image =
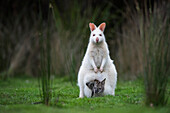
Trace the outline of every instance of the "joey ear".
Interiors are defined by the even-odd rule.
[[[106,26],[106,23],[104,22],[100,24],[98,28],[99,28],[103,33]]]
[[[96,28],[95,24],[91,23],[89,23],[89,25],[91,32],[95,30]]]
[[[90,88],[90,82],[87,82],[86,85],[87,86]]]
[[[101,83],[104,85],[105,83],[106,77]]]
[[[86,84],[89,89],[92,89],[94,85],[94,83],[92,82],[87,82]]]

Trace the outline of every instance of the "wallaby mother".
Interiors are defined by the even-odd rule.
[[[114,64],[110,57],[109,53],[108,46],[105,40],[104,32],[106,25],[105,23],[100,24],[97,28],[96,25],[92,23],[89,23],[89,25],[91,32],[89,42],[86,53],[83,59],[82,64],[80,67],[78,75],[78,83],[80,91],[79,96],[81,98],[83,98],[85,94],[84,91],[84,87],[85,89],[86,85],[84,82],[85,76],[92,74],[92,75],[97,74],[100,76],[99,72],[100,73],[105,72],[107,76],[107,78],[105,82],[105,94],[114,95],[115,93],[116,84],[117,80],[117,72]],[[111,87],[112,88],[111,90],[107,90],[107,87]],[[94,78],[93,76],[92,78]]]

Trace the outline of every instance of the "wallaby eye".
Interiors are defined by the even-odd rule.
[[[95,36],[95,34],[92,35]]]
[[[99,34],[99,36],[102,36],[102,34]]]

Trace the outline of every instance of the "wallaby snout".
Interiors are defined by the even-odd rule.
[[[99,42],[99,38],[97,36],[96,40],[97,44]]]

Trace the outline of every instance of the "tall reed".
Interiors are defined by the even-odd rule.
[[[48,14],[48,19],[46,23],[43,23],[42,20],[42,13],[40,9],[40,18],[39,16],[40,21],[39,28],[40,48],[40,80],[39,78],[40,86],[40,93],[42,98],[42,102],[46,105],[50,105],[50,101],[52,97],[52,88],[51,71],[51,41],[49,27],[49,23],[50,21],[49,16]],[[42,27],[47,27],[47,32],[42,32]],[[46,24],[45,25],[45,26],[42,25]]]
[[[133,8],[127,4],[127,9],[125,13],[123,12],[124,18],[125,16],[126,22],[122,26],[122,34],[119,33],[120,39],[118,40],[119,48],[118,53],[119,67],[123,73],[125,79],[127,72],[131,75],[143,75],[145,84],[146,100],[146,104],[151,106],[164,105],[167,103],[167,99],[168,97],[166,92],[167,88],[168,79],[168,75],[170,75],[170,34],[169,36],[170,28],[170,16],[170,4],[165,2],[154,2],[152,4],[146,1],[139,3],[136,1]]]
[[[170,38],[169,34],[170,30],[170,18],[169,13],[170,13],[168,9],[170,8],[168,4],[162,4],[162,6],[158,5],[159,4],[154,4],[153,11],[149,10],[145,8],[144,10],[145,12],[141,19],[140,24],[140,35],[142,39],[143,50],[144,60],[144,80],[145,84],[146,100],[146,104],[148,105],[155,106],[164,105],[167,103],[168,97],[166,93],[168,80],[168,77],[170,73]]]

